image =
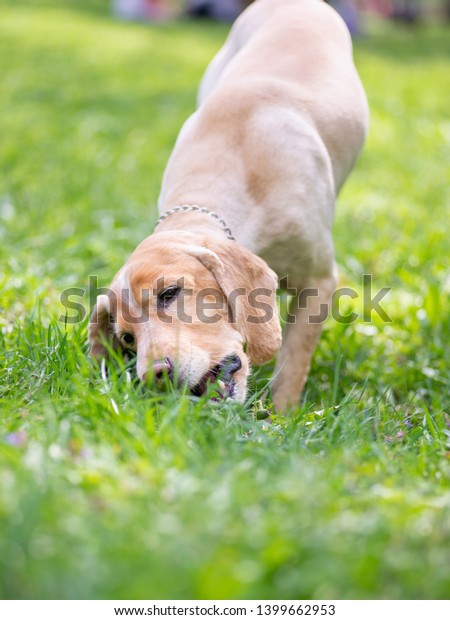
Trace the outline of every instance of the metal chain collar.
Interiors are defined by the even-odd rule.
[[[197,212],[208,215],[215,219],[222,227],[228,239],[235,241],[235,239],[232,234],[231,229],[227,226],[226,222],[215,213],[203,207],[196,205],[186,205],[180,205],[172,208],[167,211],[159,217],[155,225],[155,229],[161,223],[171,215],[178,212]]]

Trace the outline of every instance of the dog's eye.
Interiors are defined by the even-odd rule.
[[[133,335],[129,333],[125,333],[121,335],[121,339],[123,343],[129,346],[133,346],[135,342],[135,339]]]
[[[180,288],[180,287],[174,285],[174,286],[169,287],[158,294],[158,302],[162,304],[164,304],[168,303],[174,299],[179,293],[181,289]]]

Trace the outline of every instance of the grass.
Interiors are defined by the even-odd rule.
[[[449,200],[448,31],[438,26],[407,30],[378,27],[356,43],[356,60],[371,103],[372,123],[366,150],[339,201],[335,232],[342,284],[361,291],[363,273],[373,274],[374,288],[393,287],[382,303],[393,322],[327,323],[314,362],[304,402],[290,419],[277,419],[271,426],[256,418],[258,404],[218,406],[175,394],[142,394],[121,373],[102,379],[86,359],[86,324],[64,325],[60,294],[67,287],[87,288],[89,274],[96,274],[104,286],[137,243],[152,229],[161,174],[180,125],[194,107],[195,88],[203,69],[226,35],[226,27],[191,23],[151,26],[119,23],[108,15],[104,2],[21,2],[0,3],[0,240],[0,598],[447,598],[450,587],[448,556],[450,549],[450,352],[448,204]],[[253,376],[253,390],[265,386],[267,368]],[[357,299],[346,309],[360,311]]]

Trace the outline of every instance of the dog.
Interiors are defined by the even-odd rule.
[[[164,173],[158,205],[161,216],[153,232],[137,248],[114,279],[108,294],[99,296],[89,326],[90,355],[97,359],[106,358],[111,349],[136,356],[136,373],[142,381],[186,383],[193,394],[204,395],[212,383],[217,383],[216,397],[245,401],[250,366],[265,364],[278,354],[271,390],[275,409],[283,413],[298,404],[307,378],[312,356],[321,332],[323,309],[327,308],[338,281],[332,233],[336,197],[362,149],[368,126],[368,103],[353,62],[351,37],[341,17],[322,0],[256,0],[237,19],[225,44],[208,67],[199,88],[198,107],[182,128]],[[289,288],[296,290],[283,338],[276,300],[278,279],[287,277]],[[311,291],[305,303],[303,291]]]

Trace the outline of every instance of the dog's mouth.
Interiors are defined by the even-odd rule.
[[[235,373],[242,368],[242,363],[240,358],[236,355],[230,355],[223,360],[208,371],[195,386],[191,389],[191,393],[195,396],[203,396],[211,391],[212,400],[224,400],[229,398],[233,399],[235,395],[235,390],[236,384],[234,378]]]

